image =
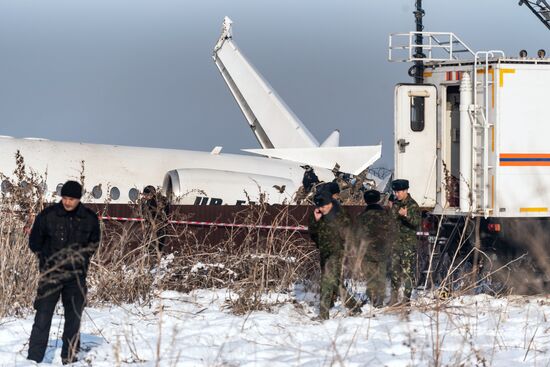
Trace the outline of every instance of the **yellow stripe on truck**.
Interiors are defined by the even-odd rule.
[[[516,70],[514,69],[499,69],[499,87],[503,87],[504,85],[504,75],[505,73],[514,74]]]
[[[520,208],[520,212],[524,213],[533,212],[548,212],[548,208],[546,207],[523,207],[525,208]]]

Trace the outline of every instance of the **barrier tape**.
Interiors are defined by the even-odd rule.
[[[173,220],[169,220],[168,223],[171,224],[181,224],[197,226],[213,226],[226,227],[249,228],[269,229],[282,230],[286,230],[305,231],[309,230],[307,226],[284,226],[262,225],[248,224],[226,223],[199,221]],[[104,220],[124,221],[137,222],[142,222],[146,220],[143,218],[116,217],[110,216],[99,216],[99,219]]]

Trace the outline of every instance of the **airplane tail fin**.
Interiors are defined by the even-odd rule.
[[[339,130],[334,130],[325,140],[320,146],[323,147],[337,147],[339,146],[340,134]]]
[[[338,164],[340,171],[357,175],[363,171],[375,162],[381,157],[381,145],[373,146],[356,146],[334,147],[296,148],[264,149],[243,149],[243,151],[270,157],[283,159],[323,168],[332,169]]]
[[[213,51],[213,58],[216,65],[243,113],[263,149],[274,148],[318,147],[319,143],[306,127],[277,94],[269,84],[244,56],[232,40],[231,27],[232,21],[225,16],[221,35]]]

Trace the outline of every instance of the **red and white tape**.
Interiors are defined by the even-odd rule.
[[[284,230],[307,231],[309,227],[305,226],[285,226],[263,225],[247,224],[229,223],[225,223],[202,221],[171,220],[168,221],[169,224],[180,224],[198,226],[210,226],[227,227],[250,228]],[[99,218],[102,220],[129,221],[134,222],[141,222],[145,220],[144,218],[115,217],[111,216],[100,216]]]
[[[97,217],[101,220],[108,220],[123,221],[127,221],[140,222],[145,220],[142,218],[135,218],[121,217],[103,216],[99,216]]]

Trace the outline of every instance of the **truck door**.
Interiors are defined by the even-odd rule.
[[[396,178],[409,180],[410,186],[409,192],[421,207],[434,207],[436,202],[436,150],[437,130],[436,126],[437,106],[437,89],[432,85],[412,85],[397,85],[395,91],[395,122],[394,131],[395,143],[394,165]]]

